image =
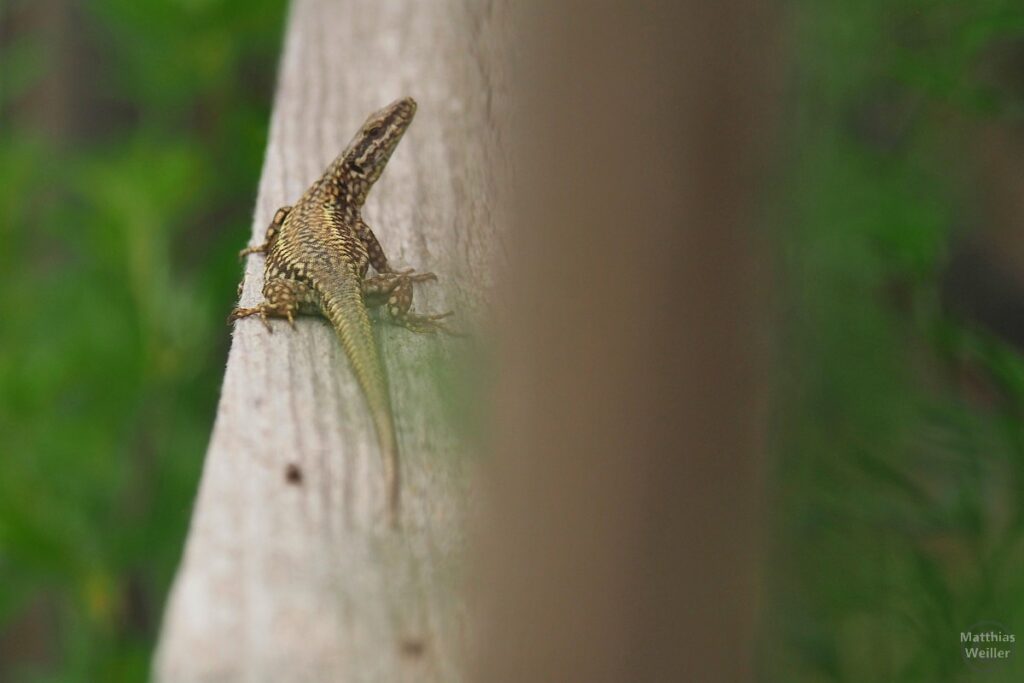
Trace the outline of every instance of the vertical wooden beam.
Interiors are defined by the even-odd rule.
[[[766,338],[755,226],[768,117],[775,105],[769,90],[771,26],[758,2],[624,2],[571,0],[523,3],[522,68],[511,93],[524,110],[513,142],[522,174],[510,238],[511,265],[502,291],[509,310],[503,325],[496,460],[489,489],[493,510],[482,548],[482,652],[475,681],[752,681],[752,626],[756,599],[762,387],[759,365]]]

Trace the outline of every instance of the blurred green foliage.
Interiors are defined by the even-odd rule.
[[[87,2],[16,0],[0,3],[0,300],[0,640],[0,681],[145,681],[165,595],[180,554],[207,439],[210,434],[228,338],[224,318],[231,305],[240,269],[235,255],[247,238],[267,128],[286,2],[282,0],[91,0]],[[50,30],[56,17],[64,32]],[[64,95],[47,99],[55,88]]]
[[[943,284],[947,267],[962,243],[985,231],[997,217],[977,173],[990,160],[976,153],[984,133],[1020,140],[1024,122],[1024,6],[1005,0],[796,0],[787,4],[794,54],[786,149],[792,167],[779,217],[779,245],[785,283],[780,294],[782,320],[772,504],[776,511],[761,678],[766,681],[867,683],[1024,680],[1024,432],[1024,364],[1020,351],[965,314],[953,313]],[[961,659],[959,634],[984,619],[1003,623],[1019,640],[1013,660],[976,673]]]

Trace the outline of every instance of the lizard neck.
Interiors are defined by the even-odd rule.
[[[346,212],[353,209],[357,215],[365,203],[369,190],[373,185],[367,179],[345,171],[340,159],[328,171],[321,180],[320,189],[333,203],[344,208]]]

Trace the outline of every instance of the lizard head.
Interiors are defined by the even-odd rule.
[[[413,119],[417,106],[413,98],[407,97],[395,101],[369,116],[346,150],[343,155],[346,171],[365,180],[367,187],[378,179],[395,148]]]

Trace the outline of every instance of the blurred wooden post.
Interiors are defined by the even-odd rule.
[[[520,3],[524,23],[517,44],[525,60],[510,92],[524,110],[512,139],[521,181],[510,233],[511,268],[501,290],[509,312],[501,328],[496,454],[488,495],[493,510],[481,549],[482,649],[474,679],[490,683],[532,681],[752,681],[760,505],[759,450],[764,398],[759,368],[766,339],[755,223],[774,99],[769,88],[773,41],[765,5],[752,0],[621,2],[598,0]]]
[[[333,331],[322,321],[304,319],[295,333],[279,323],[271,336],[254,320],[235,326],[218,412],[184,555],[166,610],[153,675],[161,683],[260,681],[450,681],[455,679],[461,645],[458,632],[460,604],[451,575],[457,569],[461,544],[461,502],[467,497],[463,463],[441,416],[430,363],[454,342],[392,328],[382,330],[382,347],[391,382],[404,468],[404,533],[397,536],[385,528],[380,456],[366,407]],[[447,0],[425,3],[414,0],[293,0],[251,239],[258,241],[275,210],[298,197],[348,141],[368,113],[405,94],[418,99],[419,112],[364,211],[395,264],[438,272],[440,283],[420,289],[416,304],[426,310],[454,309],[470,321],[487,278],[493,245],[488,147],[496,135],[487,100],[499,86],[486,36],[498,27],[491,5]],[[262,284],[262,258],[248,259],[242,305],[257,301]],[[225,314],[232,294],[225,292]]]

